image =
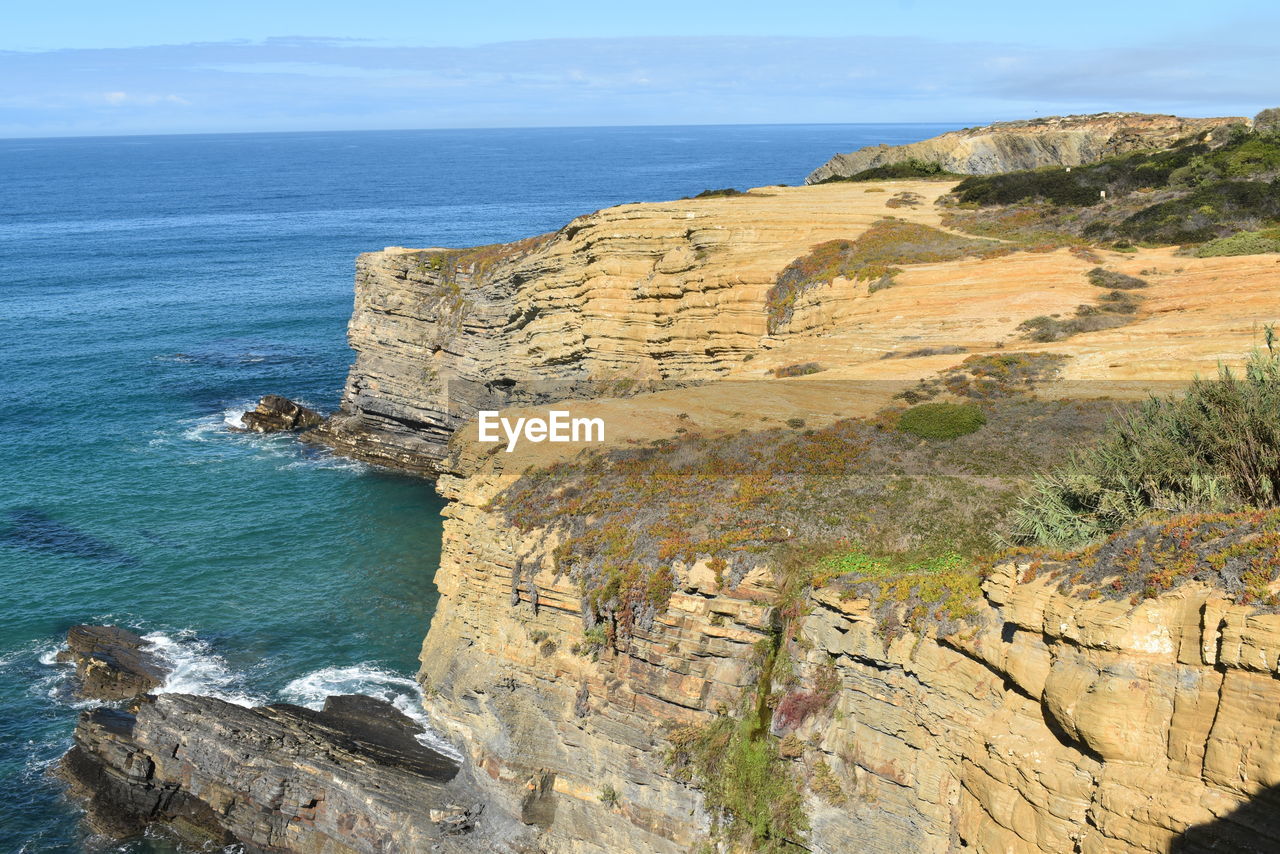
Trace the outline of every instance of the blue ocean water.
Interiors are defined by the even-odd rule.
[[[0,852],[75,852],[98,849],[48,773],[67,746],[80,704],[69,694],[66,670],[51,660],[68,627],[81,621],[125,624],[147,634],[178,669],[164,689],[215,693],[234,700],[318,703],[327,693],[376,692],[414,709],[416,654],[435,607],[441,504],[428,483],[309,451],[287,438],[231,434],[226,424],[263,393],[276,391],[326,410],[335,407],[350,358],[344,339],[355,254],[388,245],[443,246],[502,242],[558,228],[574,216],[621,202],[669,199],[713,188],[794,183],[833,153],[867,144],[915,141],[950,128],[924,125],[822,125],[267,134],[0,141],[0,672]],[[147,840],[108,850],[171,852],[164,841]]]

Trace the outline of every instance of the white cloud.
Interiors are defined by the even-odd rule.
[[[110,91],[101,94],[100,100],[111,106],[151,106],[168,104],[187,105],[191,104],[188,100],[175,94],[133,94],[123,91]]]

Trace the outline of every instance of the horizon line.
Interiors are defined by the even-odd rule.
[[[342,133],[362,134],[396,132],[446,132],[570,130],[692,128],[767,127],[846,127],[869,126],[919,126],[962,125],[957,121],[934,121],[797,122],[729,122],[665,124],[661,123],[615,124],[518,125],[450,127],[321,128],[298,130],[181,131],[106,134],[96,133],[71,133],[60,135],[22,136],[0,136],[0,142],[17,141],[36,141],[70,139],[114,139],[168,137],[275,135],[292,134]],[[1008,120],[994,119],[985,124]],[[969,124],[965,127],[975,127],[983,125]]]

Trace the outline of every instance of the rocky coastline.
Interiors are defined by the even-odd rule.
[[[1189,257],[1170,247],[1013,246],[916,257],[875,274],[837,270],[786,293],[785,322],[775,322],[787,272],[818,266],[818,249],[909,225],[913,239],[953,235],[944,204],[951,183],[913,179],[875,187],[849,182],[612,208],[519,243],[462,250],[389,248],[360,257],[349,340],[356,354],[339,411],[320,423],[291,401],[264,398],[251,429],[304,429],[301,438],[357,459],[432,478],[447,501],[438,584],[442,599],[422,645],[420,677],[428,716],[464,749],[461,764],[416,743],[414,722],[372,698],[332,697],[321,712],[284,704],[248,709],[190,695],[149,695],[145,648],[126,635],[82,631],[71,648],[107,697],[134,702],[84,713],[62,771],[99,831],[121,838],[158,822],[191,839],[287,852],[498,851],[588,854],[714,850],[1136,854],[1280,849],[1280,823],[1266,810],[1279,786],[1280,618],[1199,580],[1124,589],[1130,565],[1153,559],[1160,530],[1101,555],[1088,574],[1051,555],[1006,555],[941,599],[819,575],[792,585],[777,553],[743,552],[730,565],[706,549],[667,547],[650,586],[636,585],[632,566],[613,567],[621,581],[598,594],[583,582],[566,528],[507,505],[527,475],[575,473],[553,497],[570,503],[602,486],[598,470],[565,468],[593,448],[508,456],[478,441],[474,415],[483,408],[536,412],[557,401],[610,424],[606,451],[684,455],[697,440],[762,435],[775,453],[785,438],[835,431],[840,451],[876,449],[839,426],[854,417],[893,433],[903,394],[963,393],[1041,362],[1055,366],[1022,405],[1038,425],[1077,399],[1141,399],[1154,382],[1182,383],[1252,345],[1257,317],[1276,309],[1274,259]],[[1152,146],[1239,120],[1108,115],[996,125],[890,151],[871,150],[814,172],[820,178],[927,155],[950,171],[982,172],[1076,162]],[[773,746],[772,773],[803,820],[747,838],[722,836],[723,795],[692,771],[688,745],[710,732],[720,753],[731,753],[730,725],[743,720]],[[1050,342],[1027,338],[1026,319],[1069,315],[1098,297],[1088,274],[1097,268],[1143,282],[1129,322]],[[596,516],[587,536],[626,558],[632,532]],[[754,489],[734,499],[742,506],[770,507],[760,482],[772,459],[734,473]],[[916,435],[876,460],[887,470],[934,446]],[[706,504],[662,535],[682,545]],[[94,674],[103,657],[140,676]],[[628,523],[660,527],[639,503]],[[648,501],[672,503],[674,489],[648,488]],[[1067,432],[1087,430],[1067,411]],[[1212,524],[1263,525],[1246,517]]]

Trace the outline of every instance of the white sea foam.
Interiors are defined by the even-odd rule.
[[[182,631],[174,637],[161,632],[153,632],[142,637],[152,645],[150,651],[156,654],[171,670],[164,682],[154,693],[180,693],[212,696],[234,704],[248,707],[265,703],[265,698],[254,695],[245,690],[240,677],[230,669],[224,659],[212,651],[208,643],[195,637],[194,632]]]
[[[278,694],[282,700],[315,709],[321,709],[327,696],[346,694],[361,694],[382,698],[424,727],[424,732],[416,736],[419,742],[458,761],[462,759],[461,753],[434,728],[423,710],[423,695],[417,681],[368,663],[345,667],[330,667],[311,672],[288,683]]]
[[[243,422],[243,417],[249,409],[244,407],[232,407],[223,411],[223,423],[229,427],[239,429],[245,429],[245,425]]]

